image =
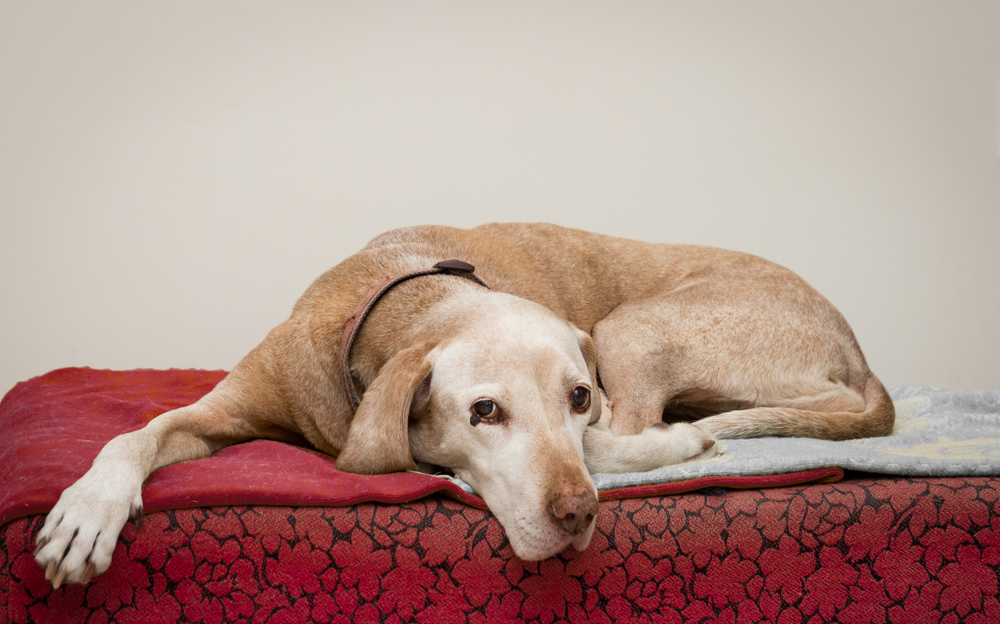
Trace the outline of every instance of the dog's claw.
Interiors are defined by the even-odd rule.
[[[50,559],[47,566],[45,576],[46,580],[52,580],[55,575],[56,571],[56,562],[54,559]]]
[[[49,538],[45,537],[36,539],[36,547],[34,551],[34,555],[37,555],[45,545],[49,542]]]
[[[702,446],[703,450],[707,450],[714,446],[716,442],[714,439],[707,439],[703,441]]]
[[[93,562],[89,562],[83,574],[81,581],[82,584],[88,584],[95,572],[95,565]]]
[[[142,528],[143,518],[143,507],[140,505],[131,507],[129,517],[134,523],[137,529]]]
[[[55,578],[52,582],[53,586],[53,589],[58,589],[62,584],[66,577],[68,571],[64,568],[58,572]]]

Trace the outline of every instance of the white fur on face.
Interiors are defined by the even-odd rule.
[[[583,462],[583,434],[591,412],[579,413],[572,408],[571,395],[575,387],[583,385],[592,391],[592,400],[600,400],[596,387],[591,389],[591,379],[575,332],[563,321],[538,304],[500,294],[487,302],[495,309],[471,311],[465,331],[436,350],[430,388],[429,414],[410,427],[410,446],[415,459],[450,468],[475,488],[504,527],[516,555],[533,561],[551,556],[572,544],[580,550],[588,546],[594,525],[575,537],[553,523],[550,514],[553,492],[568,483],[593,492],[594,487]],[[469,422],[473,405],[481,400],[492,400],[500,410],[498,419],[484,419],[474,426]]]

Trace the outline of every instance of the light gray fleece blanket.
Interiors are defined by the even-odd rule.
[[[896,407],[896,422],[891,436],[836,442],[805,438],[784,438],[772,437],[721,441],[722,453],[709,460],[680,464],[642,473],[612,474],[594,474],[593,479],[598,490],[690,480],[702,477],[775,475],[830,467],[900,476],[977,476],[1000,475],[1000,390],[945,390],[916,385],[905,385],[888,389]],[[462,487],[472,492],[465,482],[458,482]]]
[[[757,475],[781,474],[830,467],[900,476],[973,476],[1000,475],[1000,390],[945,390],[915,385],[905,385],[888,389],[896,407],[896,422],[891,436],[835,442],[806,438],[784,438],[772,437],[721,441],[723,453],[709,460],[675,465],[644,473],[593,475],[598,490],[679,481],[710,476]]]

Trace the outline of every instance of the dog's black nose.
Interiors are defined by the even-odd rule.
[[[582,488],[568,488],[554,496],[549,509],[551,518],[555,524],[572,535],[576,535],[587,529],[593,521],[597,511],[598,503],[596,496],[591,489]]]

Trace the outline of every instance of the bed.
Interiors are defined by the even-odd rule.
[[[64,368],[17,385],[0,404],[0,624],[11,622],[705,622],[1000,622],[1000,391],[941,391],[918,386],[891,388],[900,418],[893,436],[847,443],[769,439],[725,442],[723,459],[677,466],[645,474],[595,476],[601,500],[594,540],[585,552],[568,551],[539,563],[515,558],[501,528],[472,489],[458,481],[411,473],[367,477],[338,472],[332,459],[309,449],[260,440],[228,448],[207,459],[170,466],[154,473],[143,488],[145,515],[141,528],[127,522],[118,543],[112,568],[89,583],[53,589],[33,559],[34,538],[62,489],[84,473],[104,443],[114,435],[140,427],[160,413],[196,401],[226,375],[220,371],[174,370],[107,371]]]

